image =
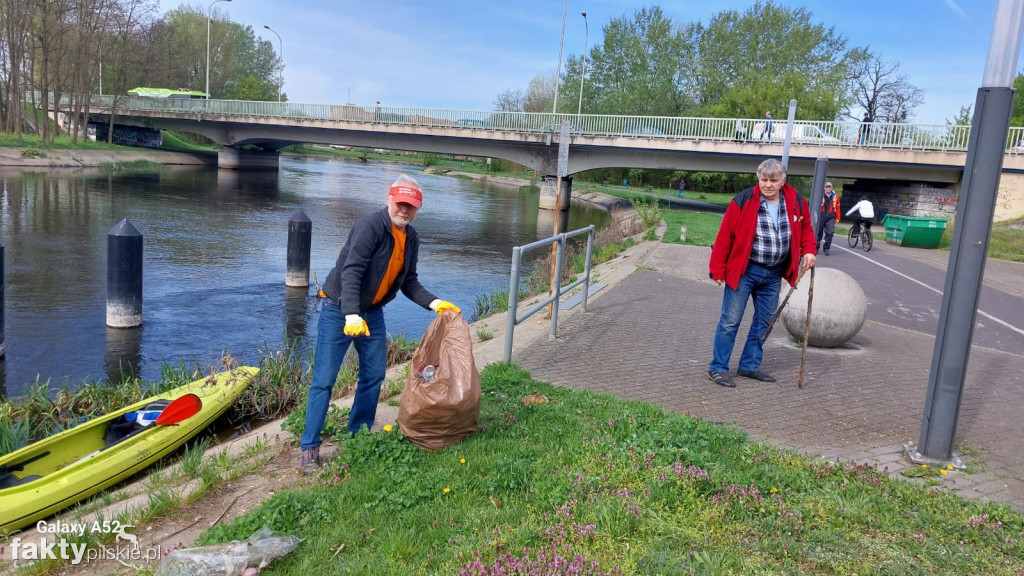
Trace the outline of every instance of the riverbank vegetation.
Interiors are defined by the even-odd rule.
[[[0,456],[104,414],[203,377],[220,368],[181,364],[177,366],[163,365],[158,379],[149,382],[128,374],[117,382],[98,381],[85,383],[74,389],[65,382],[54,390],[49,381],[38,382],[26,387],[24,396],[0,402]],[[260,372],[235,404],[220,421],[220,426],[229,427],[240,422],[263,421],[282,417],[304,403],[312,362],[312,351],[301,351],[294,342],[288,342],[283,350],[265,351],[259,361]],[[388,366],[401,364],[409,360],[418,343],[400,335],[388,341]],[[357,361],[355,355],[350,355],[338,377],[334,397],[341,397],[354,390],[357,374]],[[400,393],[401,385],[389,384],[384,397]],[[227,366],[234,365],[235,361],[227,355],[222,362]]]
[[[100,175],[109,176],[115,176],[147,174],[153,174],[158,173],[162,170],[163,165],[158,163],[146,160],[135,160],[107,163],[102,163],[98,166]]]
[[[201,545],[244,539],[262,526],[308,539],[294,552],[273,565],[271,573],[484,574],[919,574],[954,573],[1019,574],[1024,568],[1024,518],[1004,505],[968,501],[942,491],[940,475],[914,482],[892,478],[864,463],[814,460],[749,440],[738,430],[666,412],[652,405],[548,385],[512,365],[497,363],[482,370],[481,429],[460,444],[432,453],[413,446],[396,428],[339,440],[338,452],[312,484],[274,494],[254,511],[203,533]],[[542,396],[546,402],[522,402],[527,395]]]

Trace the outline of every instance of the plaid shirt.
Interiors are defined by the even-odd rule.
[[[768,211],[766,198],[761,196],[758,214],[758,222],[751,253],[751,260],[767,267],[773,267],[783,264],[790,254],[791,232],[790,225],[786,210],[786,206],[780,194],[778,220],[778,226],[773,223]]]

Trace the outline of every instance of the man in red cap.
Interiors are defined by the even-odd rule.
[[[321,291],[322,302],[312,380],[307,402],[305,428],[301,443],[302,454],[301,471],[308,472],[320,466],[321,431],[325,422],[334,383],[350,344],[354,344],[359,358],[358,381],[348,423],[349,432],[354,434],[364,427],[373,427],[381,386],[386,373],[387,334],[383,309],[400,291],[412,301],[440,315],[448,310],[462,312],[454,304],[437,298],[420,284],[417,273],[419,238],[411,223],[421,206],[423,197],[420,187],[414,179],[404,174],[389,188],[386,208],[362,218],[354,224],[333,268],[326,278]]]

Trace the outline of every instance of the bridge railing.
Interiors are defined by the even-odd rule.
[[[711,141],[765,141],[779,143],[785,139],[786,121],[774,120],[769,134],[764,119],[534,113],[413,108],[273,102],[118,96],[118,111],[161,111],[194,113],[209,115],[302,119],[325,121],[492,131],[558,133],[562,119],[567,121],[573,134],[644,139]],[[791,139],[794,144],[830,147],[863,147],[917,150],[966,151],[970,133],[970,125],[905,124],[876,122],[866,125],[858,121],[801,121],[795,121]],[[1013,154],[1024,153],[1024,127],[1012,127],[1008,134],[1006,151]],[[113,102],[113,96],[94,96],[91,102],[94,107],[109,109]]]

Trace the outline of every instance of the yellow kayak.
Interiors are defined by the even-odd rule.
[[[173,452],[189,439],[211,424],[231,406],[259,372],[258,368],[244,366],[192,382],[84,423],[0,457],[0,534],[13,532],[49,516],[133,475]]]

